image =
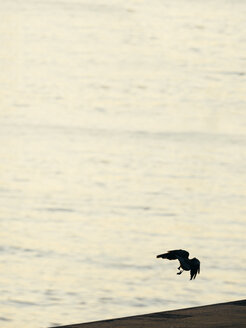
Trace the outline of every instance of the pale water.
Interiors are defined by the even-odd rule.
[[[1,229],[0,248],[0,326],[8,328],[17,327],[46,327],[58,324],[68,324],[207,304],[245,298],[246,139],[246,2],[231,0],[206,1],[200,0],[107,0],[5,0],[0,3],[0,36],[1,40],[0,113],[0,182]],[[189,274],[176,275],[178,263],[156,260],[156,254],[175,248],[183,248],[201,260],[201,274],[193,281],[189,281]]]

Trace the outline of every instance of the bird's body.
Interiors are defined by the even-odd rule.
[[[167,251],[169,252],[163,254],[157,255],[157,258],[160,258],[172,260],[179,260],[180,265],[178,269],[180,271],[176,274],[180,274],[179,275],[184,271],[190,271],[190,280],[195,279],[196,275],[200,273],[200,262],[197,258],[189,259],[189,254],[186,250],[178,249],[180,250],[175,250]],[[182,272],[181,270],[182,268],[183,270]]]

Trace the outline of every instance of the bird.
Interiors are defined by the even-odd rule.
[[[200,261],[196,258],[189,259],[189,252],[185,250],[180,249],[178,250],[171,250],[166,253],[161,254],[156,256],[158,258],[168,259],[171,260],[179,260],[180,265],[178,268],[179,272],[176,274],[180,275],[183,271],[190,271],[190,280],[195,279],[198,272],[199,275],[200,271]]]

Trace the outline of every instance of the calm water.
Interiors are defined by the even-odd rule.
[[[245,298],[246,290],[245,282],[246,152],[246,36],[246,1],[138,0],[45,0],[4,0],[0,5],[1,70],[0,189],[0,262],[0,326],[8,328],[17,327],[44,327],[166,310]],[[158,261],[155,254],[174,248],[184,248],[201,260],[201,274],[191,283],[188,274],[176,275],[177,263]]]

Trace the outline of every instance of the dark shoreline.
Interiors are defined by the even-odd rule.
[[[246,299],[231,302],[215,304],[183,309],[153,313],[128,317],[84,323],[61,326],[57,328],[134,328],[196,328],[246,328]]]

